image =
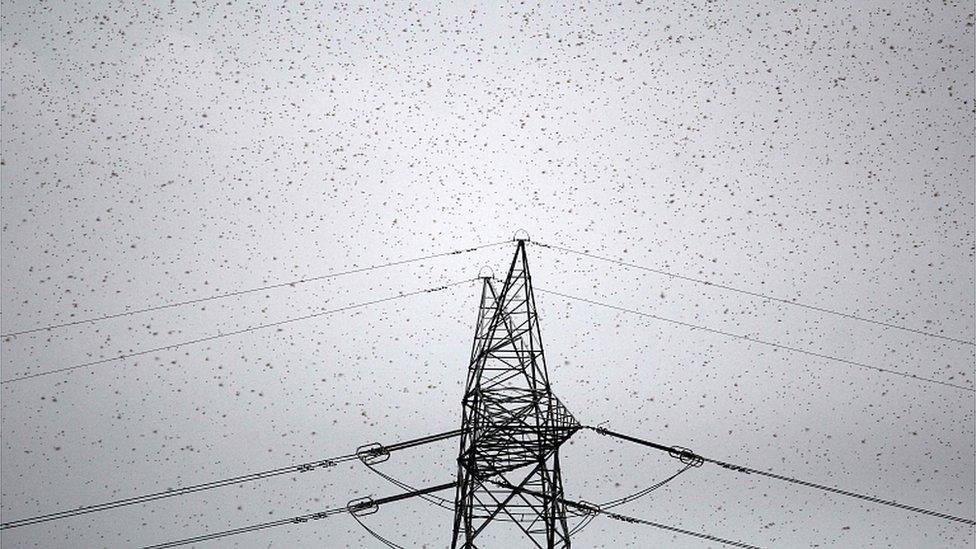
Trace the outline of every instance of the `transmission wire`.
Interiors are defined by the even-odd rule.
[[[688,464],[669,477],[637,492],[611,501],[596,505],[599,509],[604,510],[619,506],[636,500],[662,487],[693,467],[693,464]],[[571,537],[583,529],[599,514],[595,512],[584,513],[582,520],[568,532]]]
[[[722,538],[706,533],[692,531],[648,520],[609,511],[596,510],[600,513],[612,519],[625,522],[646,525],[707,540],[726,545],[748,549],[763,549],[757,546],[738,541],[730,540]]]
[[[793,352],[805,354],[862,368],[895,375],[924,382],[946,386],[971,392],[976,392],[976,389],[957,384],[871,365],[864,363],[787,345],[758,339],[751,337],[674,319],[589,299],[535,287],[535,291],[551,294],[567,299],[579,301],[625,312],[691,328],[764,345]]]
[[[784,304],[792,305],[820,312],[874,324],[888,328],[903,330],[917,334],[972,346],[976,345],[976,342],[930,332],[874,319],[868,318],[791,300],[780,298],[773,296],[688,276],[622,261],[556,245],[530,241],[533,244],[543,247],[580,255],[599,260],[696,283]]]
[[[657,483],[632,494],[598,505],[602,509],[607,509],[619,506],[636,500],[662,487],[690,469],[694,467],[693,463],[685,466],[672,475]]]
[[[164,549],[202,542],[240,534],[247,533],[289,524],[300,524],[313,520],[318,520],[346,512],[354,513],[373,506],[377,506],[455,487],[457,483],[451,482],[414,491],[386,497],[374,500],[370,499],[366,502],[353,502],[341,507],[335,507],[312,513],[237,528],[223,531],[210,533],[184,539],[143,547],[143,549]]]
[[[369,527],[354,513],[349,513],[359,525],[363,528],[373,537],[388,547],[395,549],[404,549],[404,548],[382,536]]]
[[[667,452],[674,457],[679,457],[683,459],[699,460],[717,465],[726,469],[747,474],[755,474],[859,499],[926,515],[966,524],[971,526],[976,525],[976,521],[924,508],[912,506],[891,500],[887,500],[838,488],[810,482],[790,477],[730,463],[698,455],[686,449],[675,447],[670,447],[631,436],[617,433],[601,427],[586,427],[601,434],[652,448],[661,451]]]
[[[220,333],[193,340],[176,343],[151,349],[138,351],[88,362],[76,365],[36,373],[17,376],[1,381],[0,384],[5,384],[93,366],[105,363],[172,349],[180,347],[214,340],[225,337],[232,336],[281,325],[377,304],[388,301],[400,299],[424,293],[432,293],[450,288],[459,285],[472,282],[479,279],[466,279],[460,281],[436,287],[406,293],[361,303],[354,304],[335,309],[310,314],[274,322],[245,328],[224,333]]]
[[[278,283],[199,298],[191,299],[138,309],[57,324],[43,326],[0,334],[0,338],[4,339],[15,336],[77,325],[149,312],[186,305],[194,304],[212,300],[243,295],[255,292],[291,286],[353,274],[447,256],[471,252],[481,249],[509,243],[505,241],[481,245],[469,248],[440,253],[343,271],[330,273],[313,277]]]
[[[488,481],[512,490],[522,492],[544,500],[552,500],[590,513],[601,514],[615,520],[646,525],[711,541],[735,547],[750,549],[762,549],[756,546],[737,541],[721,538],[710,534],[692,531],[626,515],[602,509],[595,505],[552,496],[514,485],[508,482],[503,482],[489,479]]]
[[[8,529],[68,518],[85,514],[145,503],[165,498],[184,495],[216,488],[264,479],[286,474],[304,473],[323,468],[330,468],[344,462],[361,459],[360,451],[338,456],[256,472],[229,478],[127,498],[119,500],[20,519],[0,524],[0,530]],[[455,437],[461,434],[461,429],[408,440],[381,447],[387,453]]]
[[[662,487],[693,467],[693,464],[688,464],[670,476],[656,483],[630,494],[604,503],[596,504],[600,509],[610,509],[636,500]],[[365,463],[366,467],[379,476],[394,485],[404,490],[414,490],[414,487],[380,470],[369,463]],[[428,495],[420,497],[435,506],[454,512],[454,502],[439,496]],[[505,521],[510,519],[500,516],[493,519]],[[590,513],[580,513],[585,517]],[[582,529],[578,526],[574,531]]]

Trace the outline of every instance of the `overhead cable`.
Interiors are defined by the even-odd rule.
[[[217,532],[209,533],[193,537],[144,547],[143,549],[164,549],[208,541],[235,535],[253,532],[270,528],[292,524],[300,524],[325,518],[347,512],[359,515],[374,513],[381,505],[456,487],[457,482],[451,482],[418,490],[377,499],[365,498],[351,502],[345,506],[335,507],[312,513]]]
[[[634,517],[602,509],[597,505],[570,500],[545,494],[506,482],[490,481],[511,490],[521,492],[544,500],[552,500],[588,513],[600,514],[615,520],[651,526],[673,532],[691,536],[726,545],[748,549],[762,549],[757,546],[738,541],[731,540],[705,533],[688,530],[644,519]]]
[[[937,338],[962,344],[972,346],[976,345],[976,342],[926,331],[888,322],[842,312],[835,310],[748,290],[664,270],[649,267],[601,256],[552,244],[536,242],[532,243],[538,246],[575,254],[619,265],[633,268],[682,280],[688,281],[771,301],[794,306],[886,327],[905,331],[929,337]]]
[[[878,504],[894,507],[912,512],[966,524],[971,526],[976,525],[976,521],[924,508],[908,505],[891,500],[887,500],[838,488],[810,482],[790,477],[701,456],[685,448],[677,447],[670,447],[631,436],[618,433],[602,427],[589,427],[600,434],[616,438],[666,452],[684,462],[694,462],[711,463],[732,471],[748,474],[754,474],[867,501]]]
[[[353,274],[412,263],[446,256],[455,255],[471,252],[481,249],[509,243],[505,241],[445,252],[364,267],[350,269],[338,272],[333,272],[322,275],[282,282],[278,282],[263,286],[197,298],[189,299],[95,317],[54,324],[0,334],[0,338],[7,338],[42,331],[57,329],[76,325],[93,323],[105,320],[204,302],[219,299],[238,296],[261,291],[286,287],[293,287],[297,285]]]
[[[889,369],[860,362],[774,342],[768,341],[687,322],[664,317],[654,314],[640,311],[594,300],[536,287],[534,291],[555,295],[566,299],[579,301],[670,323],[746,341],[789,351],[808,355],[866,369],[894,375],[927,383],[937,384],[976,393],[976,389],[962,385],[954,383]]]
[[[333,467],[341,463],[358,459],[369,462],[388,458],[390,452],[414,447],[455,437],[462,433],[459,429],[382,446],[375,444],[361,446],[356,452],[348,454],[270,469],[254,473],[136,496],[94,505],[90,505],[7,522],[0,524],[0,530],[4,530],[128,506],[147,503],[156,500],[264,479],[287,474],[298,474],[320,469]]]
[[[438,292],[456,286],[472,282],[478,279],[466,279],[461,281],[439,286],[396,295],[361,303],[354,304],[335,309],[327,310],[265,324],[248,327],[228,332],[224,332],[201,338],[167,345],[150,349],[135,351],[79,364],[30,374],[25,374],[0,381],[0,385],[60,373],[66,372],[110,362],[154,353],[237,335],[331,314],[342,312],[421,294]]]

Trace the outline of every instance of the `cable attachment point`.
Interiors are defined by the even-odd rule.
[[[747,474],[751,474],[753,472],[748,468],[741,466],[723,462],[714,462],[718,465],[726,469],[738,472]]]
[[[696,467],[700,467],[704,464],[704,459],[696,454],[691,450],[684,447],[674,446],[669,450],[669,455],[673,458],[677,459],[683,463]]]
[[[296,471],[302,473],[311,471],[318,468],[328,468],[337,465],[336,461],[329,459],[306,463],[296,466]]]
[[[579,500],[579,507],[592,514],[598,514],[602,512],[601,506],[589,502],[584,500]]]
[[[385,447],[378,443],[370,443],[357,448],[356,453],[357,457],[366,465],[372,465],[384,462],[389,459],[390,453]]]
[[[347,505],[348,511],[354,516],[359,517],[369,515],[377,512],[379,507],[372,498],[367,496],[367,497],[362,498],[350,501]]]

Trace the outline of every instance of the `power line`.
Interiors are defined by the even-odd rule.
[[[624,266],[701,284],[721,289],[807,309],[873,324],[888,328],[897,329],[917,334],[972,346],[976,344],[976,342],[939,334],[878,320],[855,315],[804,303],[773,296],[688,276],[639,265],[555,245],[536,242],[531,242],[541,247],[554,249]]]
[[[695,466],[695,464],[686,464],[685,466],[666,478],[640,490],[622,497],[595,505],[603,510],[613,508],[639,499],[671,482],[679,476]],[[411,490],[416,489],[412,486],[382,471],[370,464],[366,463],[367,468],[392,484],[404,490]],[[440,496],[425,496],[421,499],[443,509],[454,511],[453,502]],[[581,512],[579,516],[585,516],[588,514]],[[530,515],[520,515],[521,519]],[[508,514],[514,516],[513,512]]]
[[[328,517],[345,512],[356,513],[368,513],[381,505],[456,487],[457,482],[451,482],[422,489],[377,499],[368,498],[351,502],[345,506],[326,509],[321,511],[233,529],[224,531],[205,534],[189,538],[144,547],[143,549],[164,549],[206,541],[291,524],[299,524]]]
[[[743,340],[793,352],[805,354],[862,368],[895,375],[924,382],[942,385],[976,393],[976,389],[957,384],[893,370],[800,348],[754,338],[721,330],[661,316],[632,309],[540,288],[534,288],[539,292],[551,294],[567,299],[579,301],[654,319],[686,327],[705,331],[737,339]]]
[[[204,302],[212,300],[243,295],[255,292],[291,286],[317,281],[384,268],[412,263],[452,255],[456,255],[508,243],[507,241],[481,245],[469,248],[440,253],[414,258],[331,273],[313,277],[278,283],[205,297],[173,302],[131,311],[127,311],[58,324],[54,324],[0,334],[0,339],[42,331],[55,329],[127,316]]]
[[[742,542],[722,538],[706,533],[692,531],[644,519],[642,519],[609,511],[605,511],[597,509],[599,513],[615,520],[651,526],[661,529],[695,537],[726,545],[748,549],[761,549],[760,547]]]
[[[646,525],[707,540],[726,545],[748,549],[762,549],[756,546],[742,542],[722,538],[710,534],[692,531],[626,515],[605,510],[596,505],[574,501],[559,497],[548,495],[506,482],[490,481],[512,490],[548,500],[552,500],[589,513],[600,514],[619,521]]]
[[[759,549],[754,546],[740,542],[728,540],[707,534],[682,529],[609,511],[609,508],[618,506],[637,499],[663,486],[695,465],[688,464],[677,472],[647,488],[628,496],[597,505],[550,497],[524,488],[516,487],[509,483],[493,482],[518,491],[529,493],[534,496],[556,500],[576,510],[584,520],[571,531],[573,535],[584,528],[594,516],[601,514],[613,519],[628,522],[648,525],[736,547]],[[411,486],[379,471],[370,465],[370,469],[402,489],[409,490],[415,490]],[[426,500],[439,507],[448,508],[445,504],[450,503],[446,499],[435,496],[421,496]],[[392,547],[399,547],[370,529],[356,517],[358,522],[372,535],[385,544]]]
[[[907,505],[894,501],[886,500],[833,487],[818,484],[768,472],[706,458],[702,458],[707,462],[715,464],[727,469],[748,474],[755,474],[800,485],[859,499],[878,504],[894,507],[913,512],[966,524],[971,526],[976,525],[976,521],[923,508]]]
[[[358,515],[354,513],[350,513],[356,522],[368,533],[386,546],[392,549],[404,549],[403,547],[384,537],[372,529],[363,522]]]
[[[4,530],[128,506],[146,503],[165,498],[184,495],[216,488],[249,482],[286,474],[303,473],[322,468],[330,468],[344,462],[361,459],[365,456],[375,455],[377,451],[387,455],[391,452],[455,437],[461,435],[461,429],[404,441],[386,446],[371,445],[362,447],[356,452],[324,459],[281,467],[229,478],[154,493],[131,497],[114,501],[25,518],[0,524],[0,530]]]
[[[58,373],[66,372],[110,362],[177,348],[250,332],[322,316],[355,309],[425,293],[431,293],[447,289],[451,287],[471,282],[478,279],[466,279],[461,281],[440,286],[397,295],[329,310],[245,328],[229,332],[217,334],[193,340],[168,345],[146,350],[137,351],[52,370],[19,376],[0,381],[0,384],[6,384]]]
[[[597,505],[602,510],[604,510],[625,504],[640,498],[660,488],[695,466],[693,463],[689,463],[670,476],[652,485],[632,494],[607,502]]]
[[[620,434],[601,427],[588,427],[598,433],[666,452],[685,461],[690,460],[697,460],[718,465],[726,469],[747,474],[755,474],[825,491],[855,498],[874,503],[893,507],[917,513],[976,526],[976,521],[923,508],[917,507],[854,492],[755,469],[701,456],[683,448],[666,446],[627,435]]]

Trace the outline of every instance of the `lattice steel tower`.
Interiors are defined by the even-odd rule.
[[[558,453],[559,446],[580,429],[580,425],[551,391],[541,341],[524,240],[517,240],[516,252],[501,291],[496,293],[490,277],[484,279],[480,306],[462,406],[462,426],[452,548],[480,548],[483,533],[507,524],[514,532],[527,538],[538,548],[564,548],[570,546]]]

